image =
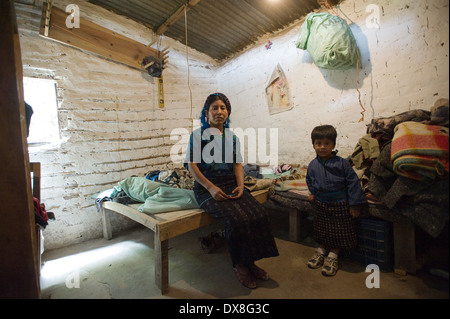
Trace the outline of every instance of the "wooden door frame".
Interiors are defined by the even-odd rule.
[[[1,16],[0,23],[0,30],[2,42],[0,46],[0,185],[1,210],[0,235],[0,298],[40,298],[40,291],[37,243],[36,236],[33,201],[31,187],[31,181],[27,139],[25,110],[23,92],[22,64],[19,37],[13,0],[0,0],[0,7]]]

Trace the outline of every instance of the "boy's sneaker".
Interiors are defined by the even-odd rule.
[[[326,257],[325,262],[324,260],[324,265],[322,269],[322,275],[327,276],[332,276],[336,275],[338,268],[338,259],[336,258],[330,257]]]
[[[316,269],[321,267],[324,264],[325,256],[317,251],[316,250],[313,256],[308,262],[308,267],[312,269]]]

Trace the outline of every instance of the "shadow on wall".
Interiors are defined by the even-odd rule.
[[[348,70],[334,70],[319,68],[324,78],[331,87],[343,90],[355,90],[362,87],[366,79],[370,74],[370,79],[372,79],[372,67],[368,41],[365,35],[357,24],[351,23],[349,26],[353,33],[360,53],[360,62],[359,77],[356,67]],[[307,50],[302,58],[302,63],[307,63],[314,64],[314,62]],[[370,81],[370,98],[369,105],[373,112],[373,81]],[[358,84],[358,76],[359,78],[359,87]]]
[[[355,68],[347,70],[334,70],[319,68],[324,78],[331,87],[343,90],[352,90],[357,88],[358,73],[355,66]],[[372,72],[372,68],[368,43],[367,37],[362,32],[360,27],[353,23],[349,26],[353,33],[359,49],[361,58],[361,66],[359,72],[359,77],[360,87],[362,86],[366,77]],[[314,62],[307,50],[302,58],[302,63],[307,63],[314,64]]]

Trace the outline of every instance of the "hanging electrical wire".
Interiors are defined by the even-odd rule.
[[[356,65],[357,71],[357,87],[358,97],[359,103],[363,111],[361,112],[362,116],[360,120],[357,122],[363,122],[364,120],[364,114],[366,111],[366,110],[363,105],[361,101],[361,93],[359,89],[360,85],[359,77],[360,79],[359,72],[359,66],[360,58],[359,49],[358,52],[358,56]]]
[[[319,5],[320,5],[331,11],[337,16],[339,16],[334,10],[332,6],[329,2],[328,0],[318,0]]]
[[[188,87],[190,95],[190,117],[193,121],[193,112],[192,97],[192,93],[190,85],[190,74],[189,61],[188,42],[188,35],[187,16],[187,6],[186,4],[184,8],[185,22],[185,43],[186,53],[187,71],[188,77],[187,79]]]

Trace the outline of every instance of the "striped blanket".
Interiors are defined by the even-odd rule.
[[[298,190],[304,191],[308,190],[308,187],[305,179],[301,179],[297,180],[276,180],[273,182],[275,191],[279,191]]]
[[[416,122],[404,122],[399,124],[395,127],[391,150],[391,160],[393,164],[393,170],[398,174],[414,180],[423,181],[432,181],[438,178],[448,177],[449,167],[449,130],[447,127],[435,125],[427,125]]]

